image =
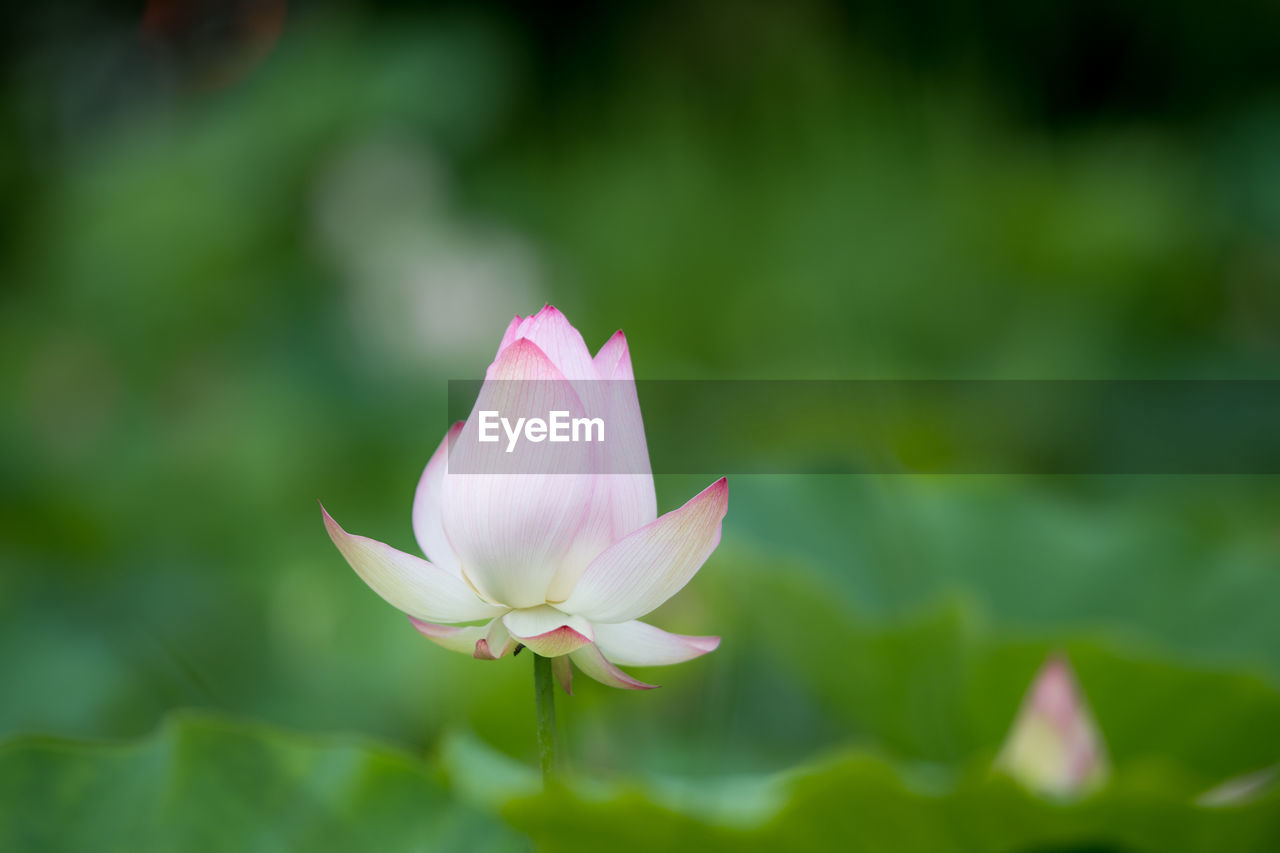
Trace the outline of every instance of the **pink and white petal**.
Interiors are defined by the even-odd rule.
[[[482,388],[475,407],[452,445],[441,492],[443,527],[468,579],[485,598],[514,608],[544,604],[550,583],[575,541],[592,505],[595,489],[593,445],[586,443],[533,443],[522,439],[511,453],[500,428],[498,442],[480,442],[480,412],[497,412],[515,424],[517,417],[547,417],[551,411],[568,411],[570,418],[583,416],[581,402],[564,376],[535,344],[521,338],[502,350]]]
[[[570,664],[570,658],[567,656],[560,656],[551,659],[552,674],[566,694],[572,696],[572,668]]]
[[[623,689],[642,690],[654,689],[658,686],[640,681],[620,670],[603,656],[597,646],[593,644],[581,647],[568,655],[572,661],[584,674],[597,681],[609,686]]]
[[[516,339],[523,338],[531,341],[539,347],[570,381],[592,380],[597,378],[597,373],[584,340],[578,330],[572,326],[566,317],[553,306],[547,305],[538,312],[522,321],[514,332]]]
[[[593,495],[571,547],[565,554],[545,592],[545,601],[553,603],[562,601],[571,593],[579,578],[590,562],[620,537],[615,531],[613,490],[621,475],[607,474],[613,456],[619,455],[613,447],[624,447],[610,415],[608,395],[611,383],[594,381],[576,383],[575,389],[589,417],[600,418],[606,440],[577,445],[585,451],[582,458],[587,459],[593,478]],[[648,462],[646,453],[644,463]]]
[[[498,351],[495,355],[495,361],[497,355],[518,337],[518,331],[521,325],[526,318],[516,314],[505,330],[499,346]]]
[[[607,659],[618,665],[631,666],[659,666],[681,663],[711,652],[719,646],[721,638],[714,636],[693,636],[670,633],[640,621],[635,620],[621,623],[598,623],[593,625],[596,644]]]
[[[606,443],[608,451],[606,471],[624,476],[610,477],[610,487],[613,509],[615,541],[656,519],[656,501],[647,446],[628,346],[624,335],[620,329],[597,353],[594,363],[607,389],[608,399],[608,418],[613,432]]]
[[[558,604],[571,594],[579,579],[591,561],[609,547],[614,540],[612,533],[612,509],[609,498],[609,476],[599,475],[594,478],[593,498],[585,513],[572,545],[563,556],[545,591],[544,598],[547,603]]]
[[[592,360],[599,379],[606,380],[634,381],[634,375],[627,342],[623,332],[620,328],[600,349]]]
[[[475,655],[478,659],[482,657],[481,651],[483,647],[484,655],[487,659],[500,659],[513,651],[516,646],[516,641],[512,636],[501,619],[495,619],[489,624],[486,636],[477,643]]]
[[[642,419],[624,336],[619,330],[602,349],[595,359],[602,381],[590,383],[579,383],[576,387],[589,413],[602,419],[608,428],[605,440],[599,447],[597,495],[573,553],[560,568],[548,589],[547,601],[562,602],[571,594],[587,565],[608,546],[656,519],[656,498]]]
[[[607,418],[612,432],[605,445],[604,471],[609,474],[608,483],[613,520],[612,541],[616,541],[657,519],[656,500],[644,427],[625,336],[620,330],[601,349],[596,358],[596,365],[604,382]]]
[[[553,658],[568,654],[590,643],[590,638],[570,626],[562,626],[542,634],[530,637],[519,638],[519,642],[536,654],[544,657]]]
[[[608,492],[612,518],[611,541],[616,542],[657,519],[657,505],[653,476],[648,472],[637,474],[606,474],[604,487]]]
[[[366,583],[386,601],[409,616],[428,622],[463,622],[494,618],[505,611],[482,600],[460,579],[421,558],[399,551],[384,543],[365,537],[348,534],[321,506],[324,522],[331,538],[348,562]]]
[[[483,639],[487,630],[487,626],[458,626],[433,623],[409,617],[410,621],[419,632],[443,648],[472,656],[477,641]]]
[[[536,654],[546,657],[555,657],[566,654],[592,642],[594,635],[591,623],[582,617],[566,614],[546,605],[536,607],[509,611],[502,620],[512,636]]]
[[[727,511],[728,495],[727,480],[721,478],[680,508],[668,513],[617,542],[595,559],[584,572],[573,592],[562,605],[563,610],[584,616],[592,622],[625,622],[642,616],[660,605],[685,586],[714,550],[720,540],[722,521]]]
[[[450,444],[462,431],[463,421],[452,426],[429,460],[416,489],[412,515],[414,533],[420,548],[433,564],[460,577],[458,560],[444,531],[441,507],[441,493],[447,466]]]
[[[546,604],[535,607],[511,611],[505,614],[502,620],[507,629],[516,637],[522,639],[539,635],[563,626],[571,627],[587,637],[589,642],[595,639],[591,623],[583,617],[566,613]]]

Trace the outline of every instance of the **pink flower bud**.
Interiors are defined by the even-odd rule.
[[[1090,792],[1103,784],[1109,773],[1106,751],[1101,735],[1068,661],[1064,656],[1055,655],[1050,657],[1039,671],[1026,696],[996,761],[996,766],[1038,793],[1055,798],[1073,798]]]

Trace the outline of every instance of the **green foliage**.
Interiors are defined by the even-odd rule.
[[[0,656],[4,674],[0,758],[0,850],[442,850],[569,849],[856,849],[895,851],[1273,851],[1280,848],[1277,790],[1220,810],[1192,804],[1209,787],[1280,761],[1280,546],[1276,479],[734,476],[723,546],[691,586],[653,618],[664,629],[723,635],[717,653],[680,667],[638,673],[664,689],[632,696],[580,679],[558,710],[576,774],[568,791],[537,794],[528,657],[485,664],[435,648],[358,581],[322,533],[316,497],[353,530],[413,551],[408,512],[418,472],[444,431],[444,380],[479,376],[509,315],[557,303],[596,346],[624,326],[640,378],[719,378],[1271,376],[1280,350],[1277,259],[1280,110],[1264,98],[1190,125],[1133,119],[1048,128],[1002,111],[999,91],[1032,83],[912,71],[845,39],[823,3],[733,5],[733,14],[668,8],[599,42],[610,67],[545,98],[521,33],[480,17],[295,15],[272,55],[231,88],[135,98],[107,117],[77,108],[103,70],[70,49],[64,62],[31,55],[1,89],[0,178],[8,204],[0,233]],[[1078,804],[1043,802],[988,770],[1035,668],[1055,649],[1070,655],[1115,764],[1110,785]],[[858,412],[796,411],[844,462],[860,458]],[[476,273],[514,244],[525,287],[476,287]],[[660,477],[661,508],[678,506],[708,480]],[[720,439],[768,458],[768,424]],[[927,411],[892,446],[928,454]],[[1044,75],[1061,69],[1036,38],[1007,50],[1035,52]],[[1183,49],[1204,34],[1185,10],[1174,17]]]
[[[566,788],[540,792],[534,770],[459,732],[444,740],[439,765],[360,737],[303,736],[260,725],[190,714],[173,717],[155,734],[130,744],[78,743],[48,738],[18,738],[0,746],[0,848],[31,850],[283,850],[520,850],[526,834],[543,850],[748,850],[845,848],[875,852],[1099,850],[1163,853],[1206,850],[1270,851],[1280,842],[1280,789],[1273,785],[1230,805],[1210,809],[1195,802],[1224,769],[1252,768],[1260,755],[1277,755],[1276,742],[1240,739],[1280,713],[1280,696],[1247,677],[1188,672],[1069,644],[1090,693],[1125,699],[1096,705],[1115,760],[1114,776],[1102,790],[1078,802],[1048,802],[991,771],[988,735],[1004,725],[1020,660],[1030,660],[1031,649],[966,640],[952,613],[908,627],[876,629],[837,623],[814,633],[813,648],[835,641],[853,655],[873,653],[877,666],[826,674],[828,685],[851,682],[861,715],[886,734],[879,749],[843,749],[780,773],[613,779],[590,773],[571,775]],[[968,712],[973,734],[969,758],[905,757],[891,746],[905,728],[923,732]],[[922,715],[904,707],[902,685],[926,685],[940,639],[962,648],[952,659],[968,662],[950,679],[956,690],[933,693],[940,707]],[[785,617],[793,605],[783,585],[764,586]]]
[[[417,758],[360,737],[306,737],[259,725],[187,714],[171,717],[159,731],[137,742],[122,744],[87,744],[48,738],[19,738],[0,745],[0,849],[30,851],[55,850],[144,851],[417,850],[507,851],[528,849],[520,838],[488,817],[452,798],[437,772]]]
[[[504,811],[509,820],[532,834],[542,849],[559,851],[676,849],[683,850],[820,850],[835,847],[856,851],[1082,851],[1147,851],[1165,853],[1206,850],[1269,851],[1280,841],[1280,794],[1229,810],[1212,810],[1192,805],[1160,772],[1119,782],[1097,796],[1078,803],[1060,804],[1038,799],[1006,781],[976,771],[941,786],[932,781],[923,785],[906,769],[867,754],[851,753],[798,769],[772,782],[781,805],[775,812],[758,815],[749,825],[709,818],[687,808],[673,807],[636,786],[603,796],[561,792],[515,801]]]

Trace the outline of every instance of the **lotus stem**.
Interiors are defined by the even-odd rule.
[[[536,699],[538,740],[540,762],[544,785],[550,786],[557,778],[559,773],[554,697],[554,683],[551,658],[534,654],[535,693]]]

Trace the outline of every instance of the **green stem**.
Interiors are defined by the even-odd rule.
[[[534,654],[535,689],[537,713],[539,755],[544,784],[549,784],[558,776],[557,745],[554,699],[554,682],[551,659]]]

